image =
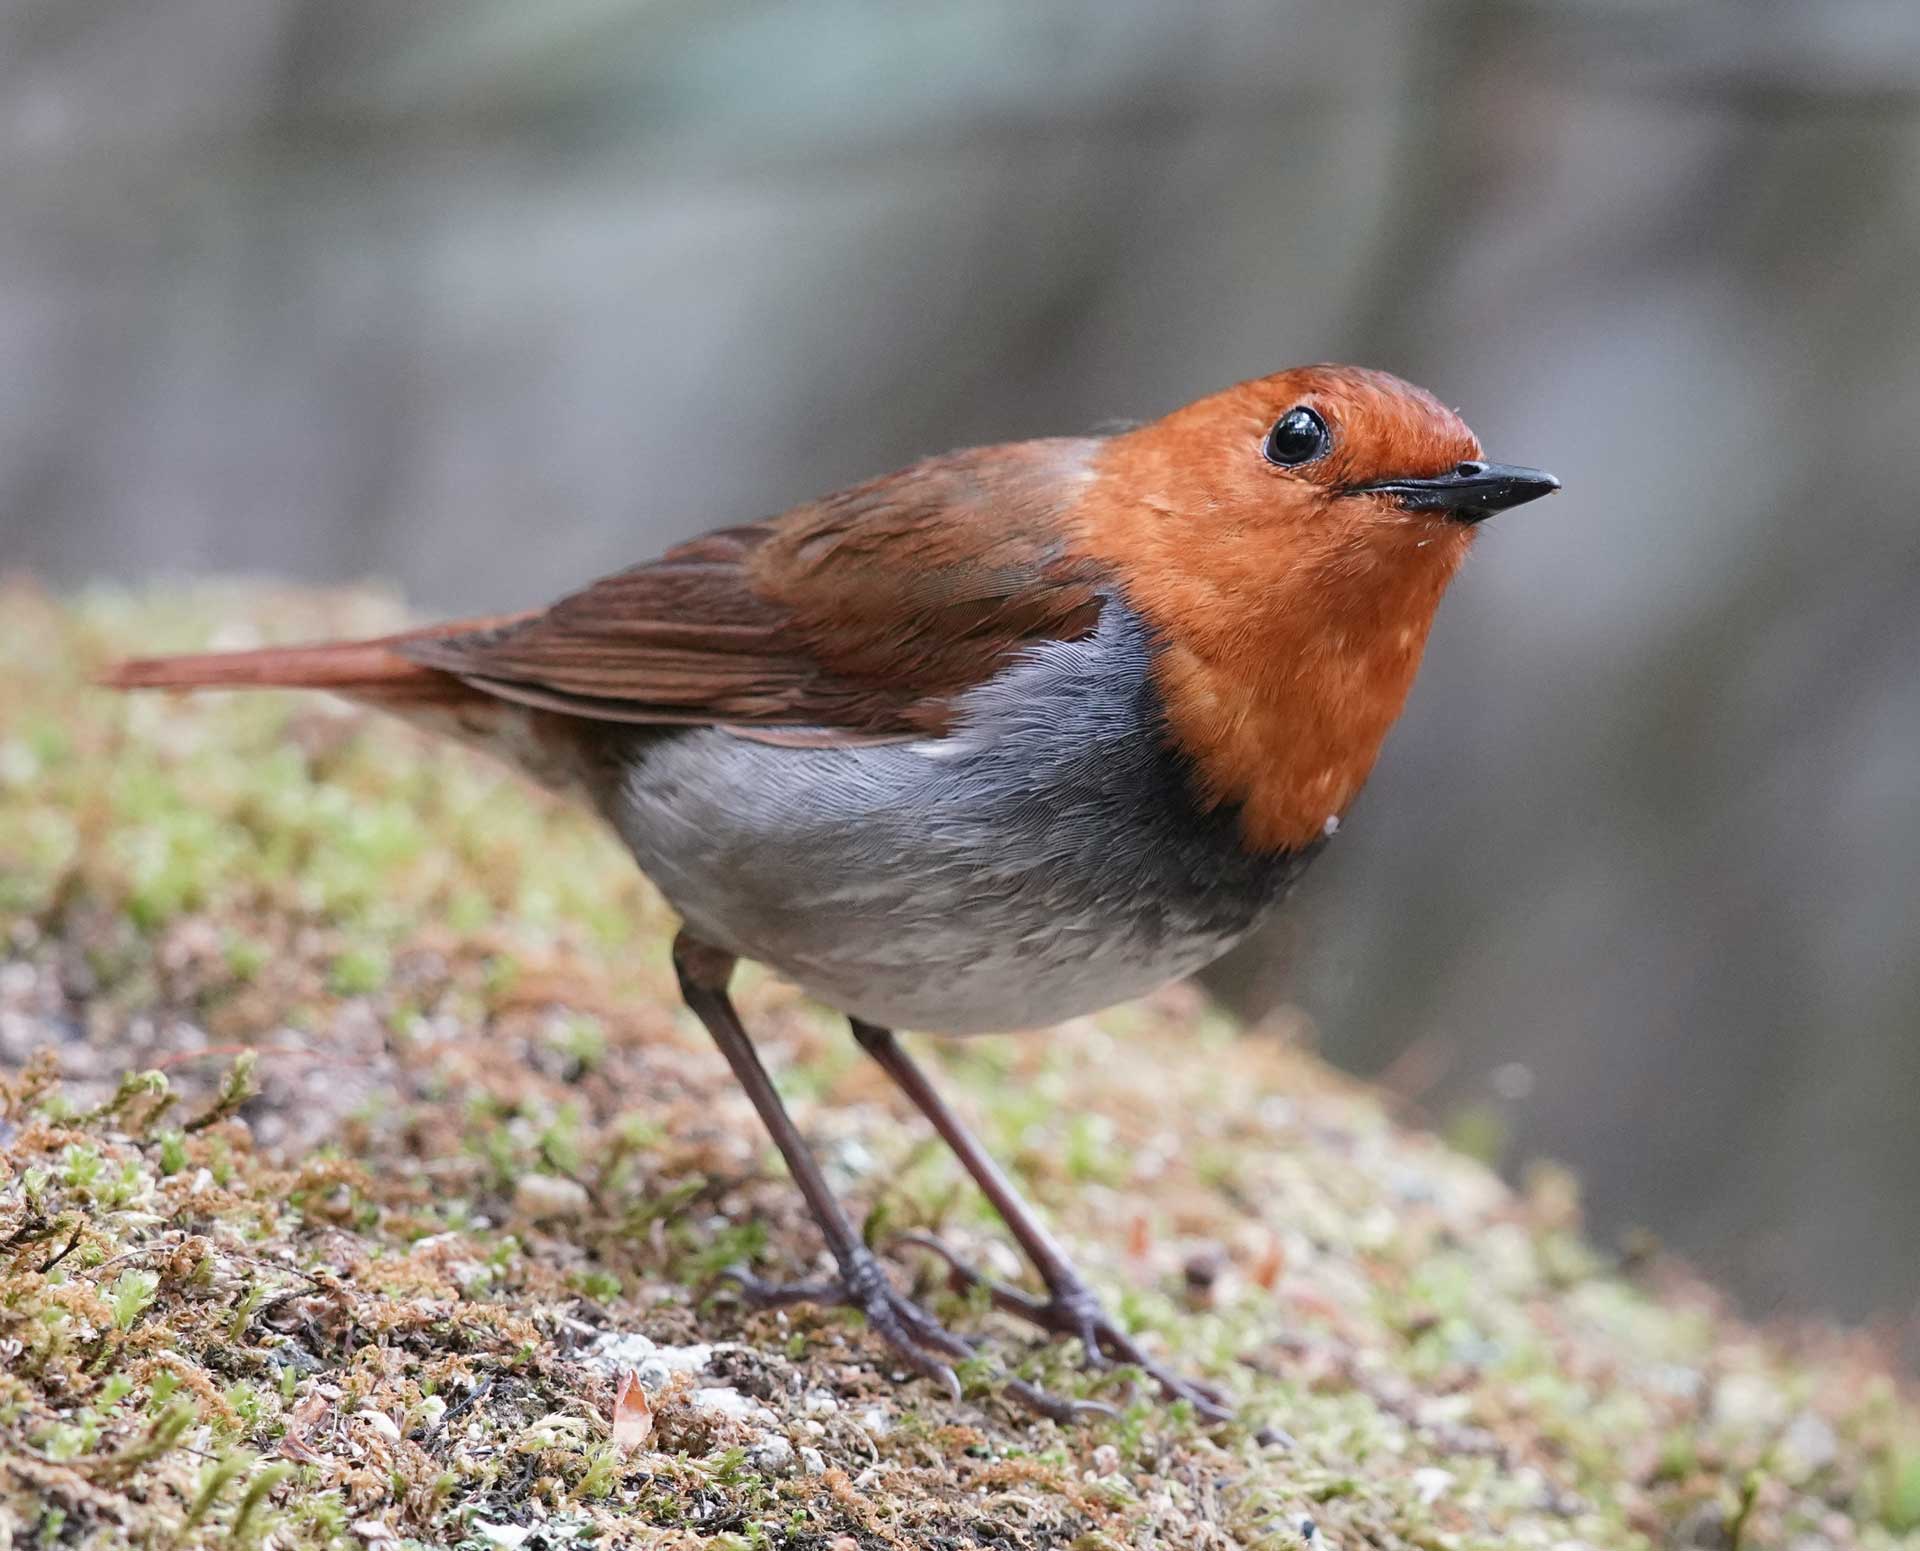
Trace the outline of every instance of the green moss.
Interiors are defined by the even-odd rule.
[[[820,1243],[723,1065],[676,1003],[665,951],[673,923],[598,827],[485,763],[384,722],[283,695],[124,700],[84,688],[85,675],[119,647],[195,648],[211,624],[305,638],[388,628],[392,605],[360,594],[99,595],[67,608],[15,585],[0,603],[0,1014],[32,1022],[63,1065],[0,1076],[0,1509],[19,1545],[331,1548],[375,1544],[496,1546],[526,1528],[544,1545],[1083,1547],[1648,1547],[1681,1539],[1818,1551],[1920,1544],[1920,1414],[1876,1351],[1853,1339],[1748,1328],[1669,1267],[1655,1291],[1619,1276],[1579,1233],[1577,1192],[1549,1170],[1516,1196],[1460,1152],[1395,1128],[1374,1101],[1176,990],[1051,1037],[930,1046],[926,1057],[1143,1344],[1234,1393],[1241,1420],[1215,1429],[1158,1402],[1131,1369],[1083,1370],[1074,1342],[1039,1342],[918,1254],[894,1256],[902,1280],[952,1325],[986,1337],[956,1407],[839,1313],[744,1311],[717,1274],[744,1261],[780,1277],[817,1271]],[[801,1122],[883,1250],[901,1229],[936,1227],[975,1261],[1005,1254],[998,1225],[950,1159],[882,1088],[835,1021],[753,971],[739,997]],[[581,1360],[602,1328],[715,1349],[705,1373],[652,1383],[645,1438],[615,1440],[612,1376]],[[1031,1419],[1000,1398],[1004,1373],[1119,1408],[1070,1429]],[[1490,1155],[1506,1141],[1467,1116],[1458,1139]],[[701,1387],[734,1391],[736,1416],[698,1403]]]
[[[347,996],[372,994],[385,986],[391,973],[390,958],[384,949],[375,944],[347,949],[333,960],[329,975],[329,987],[336,995]]]
[[[114,1322],[117,1328],[123,1330],[130,1329],[153,1301],[159,1279],[156,1272],[129,1269],[122,1272],[114,1283],[110,1291]]]

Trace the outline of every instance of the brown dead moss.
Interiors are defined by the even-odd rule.
[[[1182,988],[1045,1038],[980,1041],[937,1052],[953,1090],[1146,1339],[1237,1393],[1243,1422],[1205,1430],[947,1292],[933,1265],[903,1257],[902,1275],[1031,1378],[1122,1403],[1119,1420],[1061,1429],[1005,1405],[985,1376],[951,1406],[839,1314],[743,1312],[715,1274],[739,1260],[790,1275],[816,1266],[819,1243],[723,1065],[672,998],[665,913],[598,829],[476,760],[326,704],[273,697],[122,701],[84,689],[86,671],[121,645],[194,646],[217,621],[227,639],[381,628],[393,611],[370,596],[225,590],[65,607],[20,584],[0,594],[0,1522],[16,1546],[311,1546],[957,1548],[1790,1545],[1805,1551],[1914,1543],[1920,1519],[1920,1421],[1881,1353],[1864,1337],[1743,1326],[1709,1292],[1657,1263],[1631,1281],[1580,1236],[1576,1191],[1552,1170],[1518,1194],[1279,1039],[1238,1035]],[[747,975],[741,1000],[803,1124],[877,1239],[927,1226],[1017,1275],[983,1205],[828,1017],[765,976]],[[637,1447],[613,1440],[615,1375],[640,1370],[651,1424]]]

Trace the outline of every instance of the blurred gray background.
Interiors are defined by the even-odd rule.
[[[752,4],[697,0],[0,0],[0,564],[75,583],[214,572],[396,578],[423,610],[527,606],[703,527],[762,514],[931,450],[1148,416],[1237,378],[1326,357],[1396,369],[1460,405],[1496,457],[1555,469],[1567,493],[1494,524],[1443,612],[1420,688],[1371,789],[1282,932],[1217,977],[1243,1005],[1305,1008],[1325,1049],[1517,1163],[1544,1153],[1577,1165],[1602,1229],[1641,1222],[1736,1284],[1757,1309],[1817,1307],[1908,1321],[1920,1296],[1920,89],[1920,7],[1909,1],[1266,4],[1247,0]]]

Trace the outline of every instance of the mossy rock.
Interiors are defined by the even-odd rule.
[[[965,1398],[953,1405],[840,1315],[743,1312],[716,1274],[734,1262],[791,1275],[816,1267],[820,1246],[744,1100],[671,991],[668,915],[602,830],[479,759],[324,701],[276,696],[120,700],[86,686],[111,653],[383,628],[398,611],[381,597],[231,587],[63,604],[16,583],[0,596],[0,1431],[0,1521],[15,1546],[694,1546],[856,1548],[1887,1546],[1920,1542],[1920,1414],[1867,1339],[1753,1328],[1657,1256],[1627,1266],[1583,1240],[1570,1182],[1544,1169],[1519,1193],[1271,1032],[1236,1030],[1186,987],[1050,1034],[949,1044],[932,1052],[954,1093],[1147,1343],[1234,1393],[1242,1419],[1210,1429],[954,1294],[924,1258],[895,1262],[954,1323],[986,1337]],[[740,999],[800,1120],[878,1243],[923,1227],[1018,1275],[979,1197],[824,1011],[750,971]],[[1064,1427],[1028,1416],[995,1391],[1004,1370],[1117,1404],[1118,1417]]]

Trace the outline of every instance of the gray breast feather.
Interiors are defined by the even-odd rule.
[[[936,741],[835,749],[783,748],[705,729],[636,738],[609,814],[638,861],[697,935],[775,968],[830,1005],[876,1023],[958,1033],[1042,1025],[1128,999],[1205,965],[1244,936],[1305,863],[1305,855],[1253,858],[1237,846],[1233,814],[1199,809],[1179,758],[1166,748],[1148,669],[1152,644],[1142,621],[1111,598],[1089,638],[1037,646],[965,697],[954,733]]]

